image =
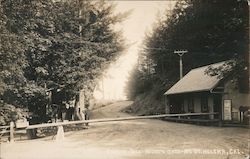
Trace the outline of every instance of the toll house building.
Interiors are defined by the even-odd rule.
[[[212,120],[217,119],[224,122],[235,123],[247,124],[248,120],[245,114],[250,107],[250,93],[240,93],[237,82],[231,77],[223,78],[219,78],[219,76],[211,76],[206,74],[206,70],[210,67],[219,67],[225,64],[225,62],[218,63],[193,69],[174,85],[170,89],[165,92],[166,98],[166,113],[208,113],[219,112],[215,115],[199,116],[193,116],[189,118],[211,119]]]

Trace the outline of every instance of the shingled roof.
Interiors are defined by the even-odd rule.
[[[180,80],[174,85],[166,92],[163,94],[166,95],[179,94],[191,92],[196,92],[209,91],[215,87],[219,82],[222,79],[217,76],[211,76],[205,73],[205,72],[209,67],[216,68],[222,66],[227,62],[225,61],[223,62],[222,62],[205,66],[193,69]]]

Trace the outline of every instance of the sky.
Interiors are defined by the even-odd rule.
[[[130,16],[122,23],[115,26],[123,31],[123,35],[127,42],[125,43],[132,44],[120,58],[114,63],[110,67],[107,71],[105,76],[99,83],[99,90],[95,91],[94,95],[96,99],[119,100],[126,99],[125,90],[126,83],[128,79],[130,72],[137,62],[138,54],[139,51],[142,46],[142,42],[146,33],[151,32],[154,25],[158,18],[162,17],[167,9],[174,5],[174,2],[166,1],[132,1],[126,0],[128,1],[111,1],[116,4],[116,13],[132,10]]]

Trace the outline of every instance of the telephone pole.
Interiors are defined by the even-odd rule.
[[[180,79],[182,79],[183,75],[183,69],[182,56],[189,51],[185,50],[175,50],[174,53],[179,55],[180,59],[179,63],[180,65]]]

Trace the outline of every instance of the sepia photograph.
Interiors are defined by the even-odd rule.
[[[250,0],[0,0],[0,159],[250,159]]]

